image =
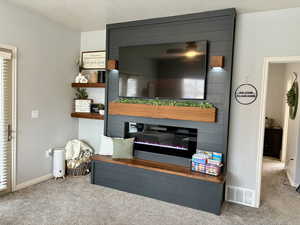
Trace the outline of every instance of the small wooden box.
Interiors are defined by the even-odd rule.
[[[219,67],[223,68],[224,66],[224,56],[211,56],[210,58],[210,62],[209,66],[212,67]]]
[[[118,69],[118,61],[116,60],[108,60],[107,65],[107,70],[111,70]]]

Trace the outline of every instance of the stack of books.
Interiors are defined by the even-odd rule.
[[[91,112],[91,108],[92,100],[90,99],[76,99],[75,102],[75,112],[82,113],[89,113]]]
[[[215,176],[219,176],[221,174],[222,160],[222,153],[214,152],[210,152],[198,150],[197,153],[192,156],[191,168],[193,172],[194,171],[199,172]]]

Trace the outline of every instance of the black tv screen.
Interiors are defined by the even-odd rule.
[[[205,93],[206,71],[207,65],[206,61],[207,49],[207,41],[191,41],[189,42],[148,45],[121,47],[119,49],[119,97],[126,97],[159,98],[178,99],[205,99]]]

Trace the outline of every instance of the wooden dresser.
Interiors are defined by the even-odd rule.
[[[282,136],[283,132],[282,128],[266,128],[265,130],[264,149],[264,156],[269,156],[274,157],[280,159],[281,154],[282,142]]]

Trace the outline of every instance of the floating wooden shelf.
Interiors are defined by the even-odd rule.
[[[104,116],[97,113],[71,113],[72,118],[73,117],[80,118],[93,119],[100,120],[104,120]]]
[[[143,104],[136,104],[124,103],[110,102],[109,105],[109,111],[108,111],[110,115],[119,115],[136,116],[140,117],[161,118],[167,119],[184,120],[202,122],[216,122],[216,108],[206,108],[194,107],[172,106],[159,106]]]
[[[191,171],[189,167],[186,167],[167,163],[163,163],[154,161],[138,159],[113,159],[109,156],[95,155],[92,158],[92,160],[97,160],[115,164],[127,165],[128,166],[134,167],[155,171],[162,172],[175,175],[188,177],[205,181],[217,183],[223,183],[225,182],[225,178],[223,175],[216,177]]]
[[[72,87],[74,87],[81,88],[79,87],[88,88],[104,88],[106,87],[105,83],[72,83]]]

